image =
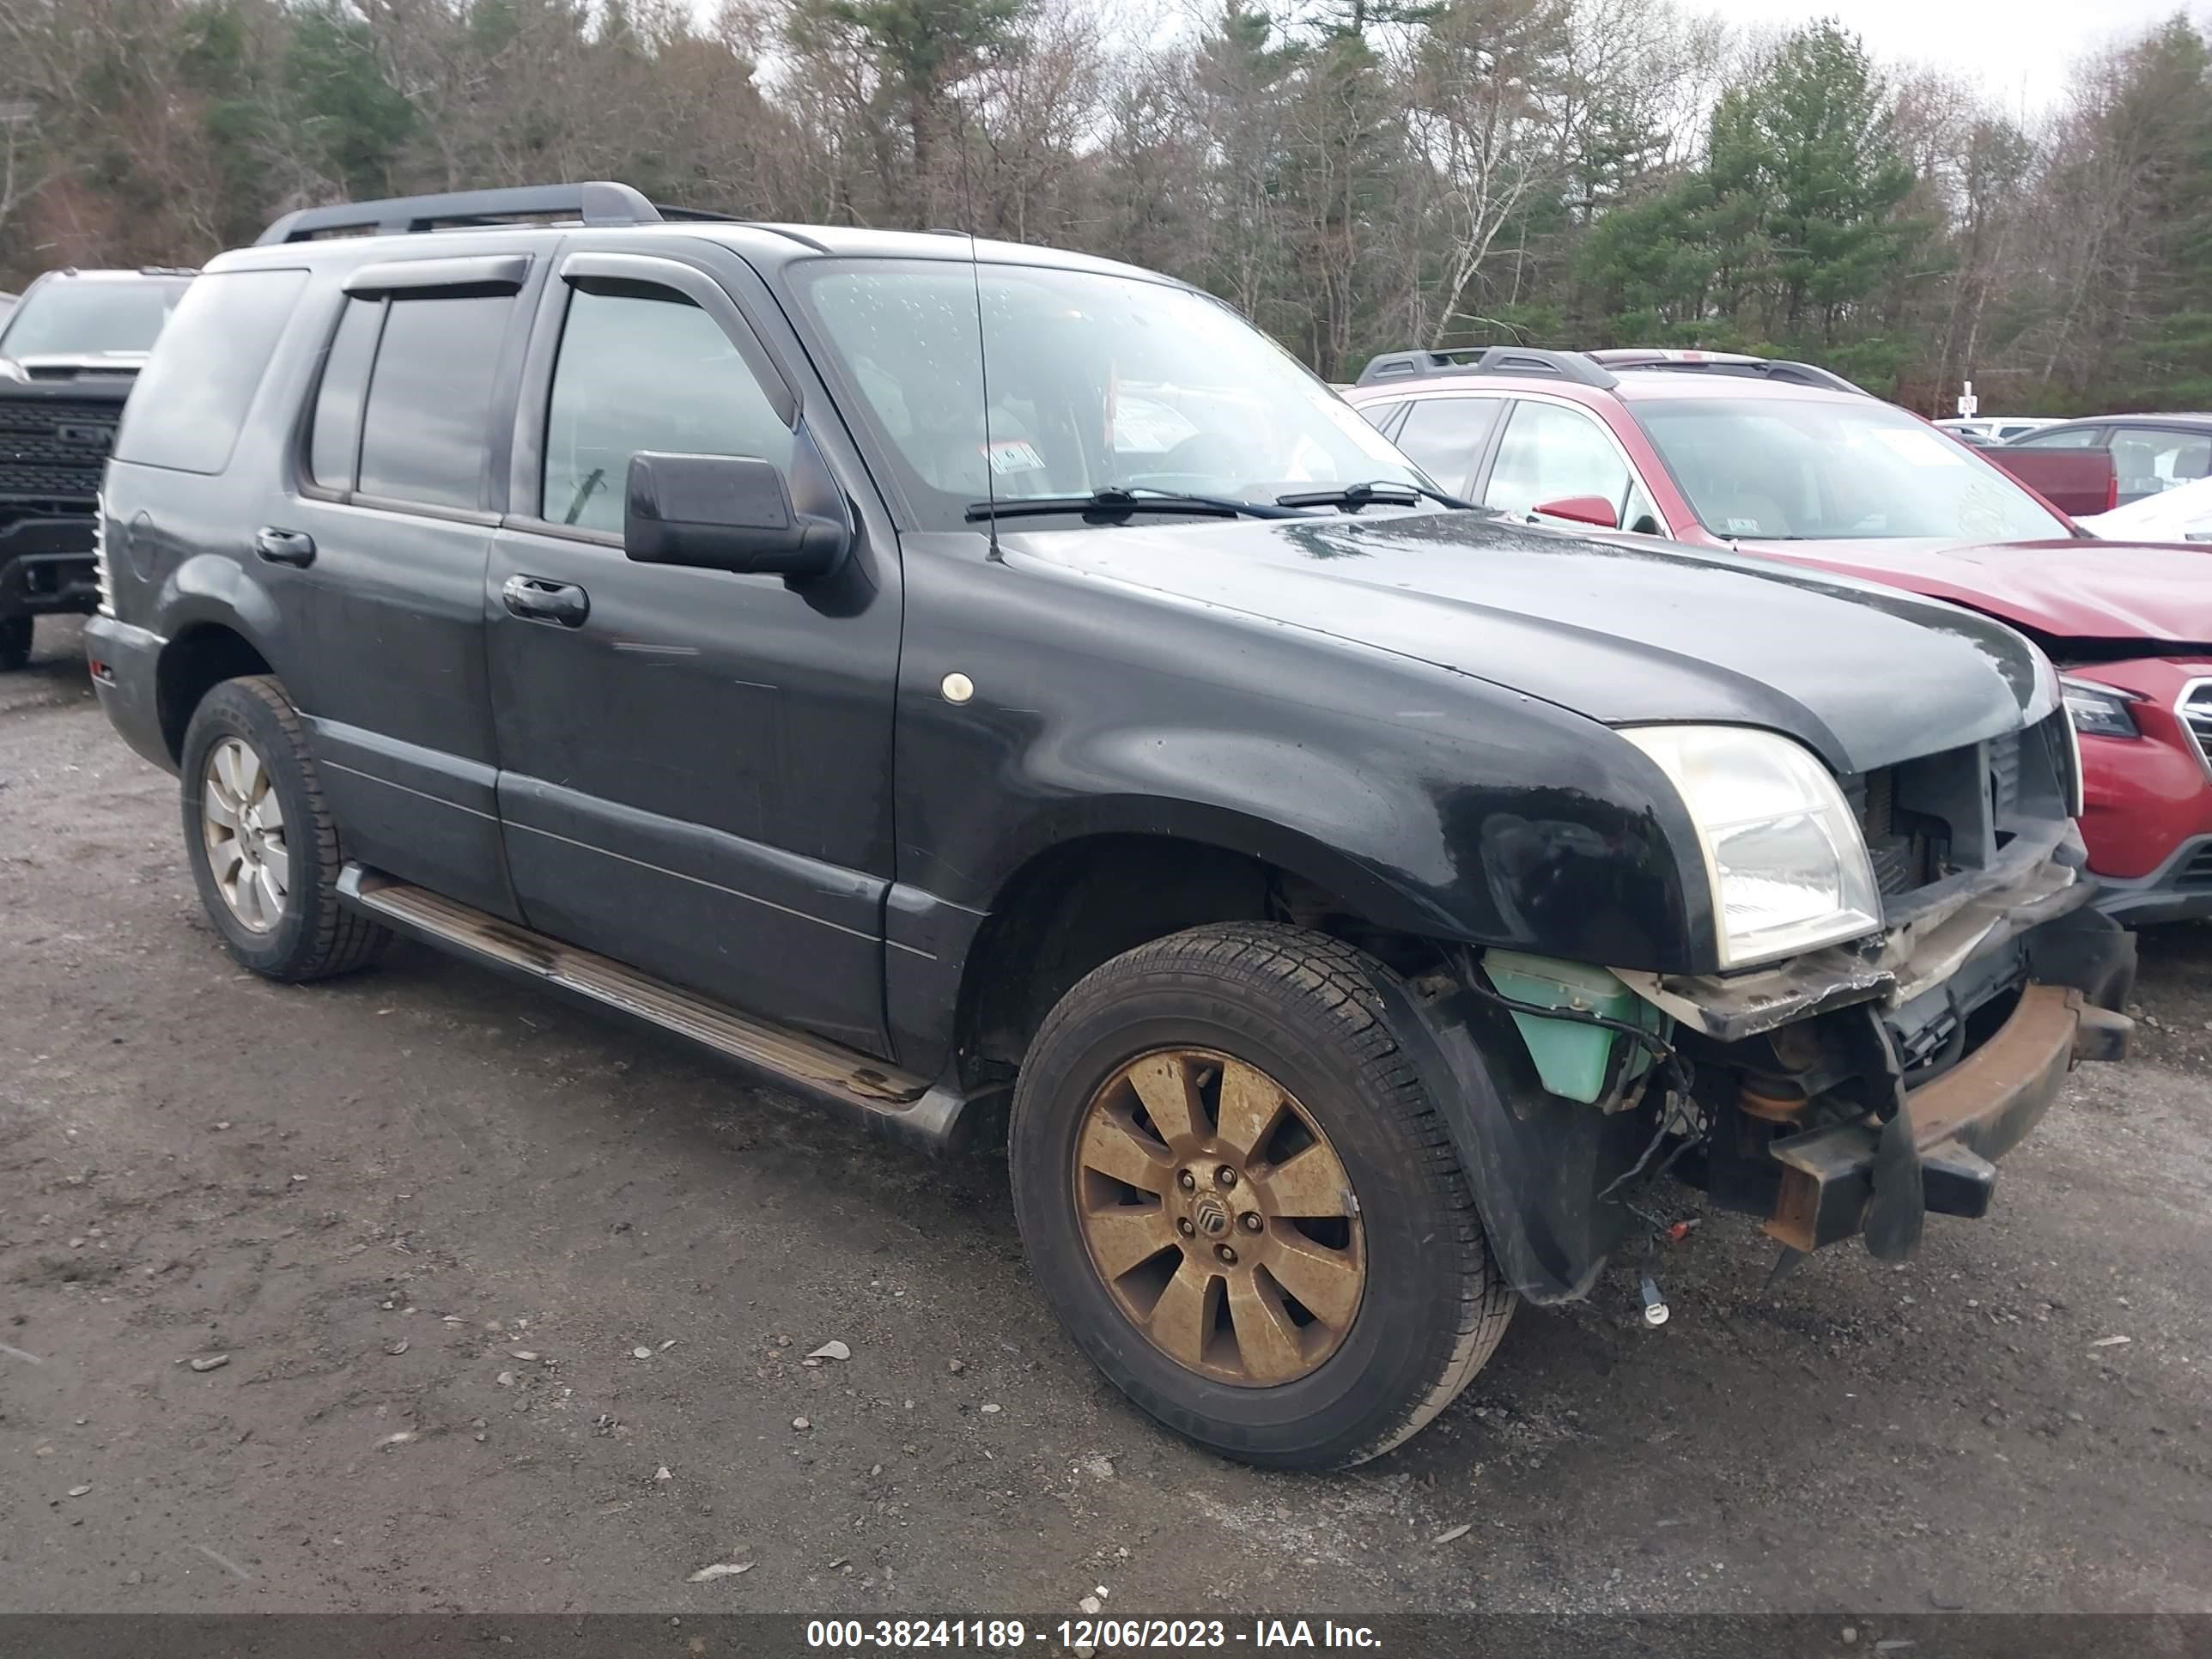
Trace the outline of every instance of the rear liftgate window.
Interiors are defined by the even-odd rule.
[[[289,269],[229,272],[203,276],[191,282],[128,401],[113,453],[118,461],[208,475],[225,470],[267,364],[307,282],[307,271]]]

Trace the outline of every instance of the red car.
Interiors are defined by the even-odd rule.
[[[2007,623],[2033,639],[2061,668],[2083,757],[2090,866],[2106,889],[2102,908],[2132,924],[2212,915],[2212,566],[2203,550],[2086,538],[2051,505],[1976,452],[1915,416],[1866,394],[1770,374],[1682,372],[1668,362],[1601,364],[1582,354],[1496,347],[1471,356],[1399,351],[1373,360],[1347,398],[1448,490],[1532,524],[1652,536],[1771,556],[1948,600]]]

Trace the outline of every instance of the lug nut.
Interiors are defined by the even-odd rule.
[[[1177,1179],[1179,1186],[1185,1191],[1194,1190],[1196,1184],[1195,1177],[1187,1170],[1179,1173]]]
[[[1263,1224],[1261,1218],[1256,1212],[1246,1212],[1240,1216],[1240,1224],[1247,1232],[1257,1232],[1261,1231]]]
[[[1225,1265],[1235,1265],[1237,1260],[1237,1252],[1231,1248],[1224,1244],[1216,1246],[1217,1257]]]
[[[1188,1218],[1178,1218],[1176,1224],[1177,1231],[1182,1237],[1192,1237],[1195,1231],[1193,1222]]]
[[[1237,1176],[1234,1169],[1224,1164],[1217,1169],[1215,1178],[1218,1185],[1224,1188],[1232,1188],[1237,1184]]]

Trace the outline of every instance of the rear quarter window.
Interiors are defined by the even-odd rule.
[[[308,280],[304,269],[244,270],[200,276],[188,288],[129,396],[115,445],[113,459],[126,463],[202,474],[218,474],[228,466],[252,399],[276,344]]]

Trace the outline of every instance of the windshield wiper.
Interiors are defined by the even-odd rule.
[[[1278,506],[1292,508],[1333,506],[1354,513],[1366,506],[1410,506],[1424,497],[1453,509],[1486,511],[1476,504],[1427,486],[1401,480],[1376,480],[1315,491],[1288,494],[1275,497]]]
[[[1075,514],[1094,521],[1116,521],[1139,512],[1223,518],[1245,517],[1281,519],[1304,516],[1285,503],[1273,505],[1218,496],[1159,492],[1140,492],[1109,486],[1083,495],[1018,498],[969,503],[964,513],[969,523],[1002,518]]]

